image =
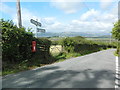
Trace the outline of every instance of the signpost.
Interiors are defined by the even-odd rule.
[[[42,27],[41,26],[41,23],[32,19],[31,18],[30,22],[35,25],[38,26]]]
[[[45,29],[43,29],[37,28],[37,32],[40,32],[45,33]]]
[[[37,27],[39,26],[40,28],[42,26],[40,22],[37,21],[39,20],[35,20],[31,19],[30,22],[35,25],[36,25],[36,38],[37,36],[37,32],[45,33],[45,29],[41,29]]]

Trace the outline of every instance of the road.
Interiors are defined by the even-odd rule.
[[[108,49],[110,50],[105,50],[87,55],[74,58],[68,59],[62,62],[56,63],[49,65],[44,66],[36,69],[22,72],[15,74],[8,75],[3,77],[2,80],[3,80],[2,84],[3,88],[115,88],[115,57],[113,54],[115,50],[116,49]]]

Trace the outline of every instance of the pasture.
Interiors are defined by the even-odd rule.
[[[116,40],[112,38],[107,38],[95,37],[86,37],[87,40],[90,40],[98,42],[108,42],[106,43],[111,42],[116,42]]]
[[[112,38],[106,37],[105,38],[101,37],[84,37],[88,40],[96,41],[99,42],[97,41],[104,42],[116,42],[116,40]],[[67,37],[52,37],[50,38],[49,39],[49,40],[54,41],[58,41]]]

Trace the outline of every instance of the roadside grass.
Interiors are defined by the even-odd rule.
[[[67,59],[74,57],[77,57],[82,55],[78,53],[70,53],[62,52],[57,55],[53,57],[56,59],[55,64],[57,62],[61,62],[66,60]]]
[[[6,67],[5,66],[5,70],[2,71],[2,76],[15,73],[23,71],[28,70],[25,65],[20,66],[19,64],[14,65],[14,69],[12,66],[12,69],[8,63],[9,67],[10,68]]]
[[[6,64],[10,66],[9,67],[5,67],[5,70],[2,70],[2,73],[0,75],[4,76],[5,75],[16,73],[23,71],[30,70],[31,70],[38,67],[44,66],[44,64],[40,64],[32,63],[34,65],[28,65],[31,63],[27,62],[23,62],[25,63],[16,64],[12,64],[14,65]],[[14,67],[13,68],[13,66],[14,66]]]
[[[105,49],[101,49],[97,51],[92,52],[88,51],[87,50],[85,54],[82,54],[73,52],[69,53],[65,52],[62,52],[57,55],[54,55],[54,57],[56,60],[54,63],[65,61],[67,59],[75,57],[82,56],[93,53],[104,50],[112,49],[111,48],[107,48]]]
[[[75,53],[71,52],[73,53],[68,53],[62,50],[62,46],[60,45],[52,45],[50,48],[50,52],[53,57],[55,60],[55,62],[60,62],[65,60],[66,59],[73,57],[81,56],[81,54],[79,53]]]
[[[120,50],[119,52],[120,49],[120,47],[119,49],[117,49],[114,53],[115,56],[119,56],[118,52],[119,54]]]
[[[118,56],[117,51],[115,51],[114,54],[116,56]]]

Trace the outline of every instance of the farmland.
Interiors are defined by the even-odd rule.
[[[107,38],[97,37],[84,37],[88,40],[96,41],[107,42],[116,42],[116,40],[115,39],[106,37]],[[49,39],[49,40],[53,41],[57,41],[65,38],[67,37],[52,37],[50,38]]]
[[[86,37],[87,40],[90,40],[103,42],[116,42],[116,40],[112,38],[107,38],[95,37]]]

